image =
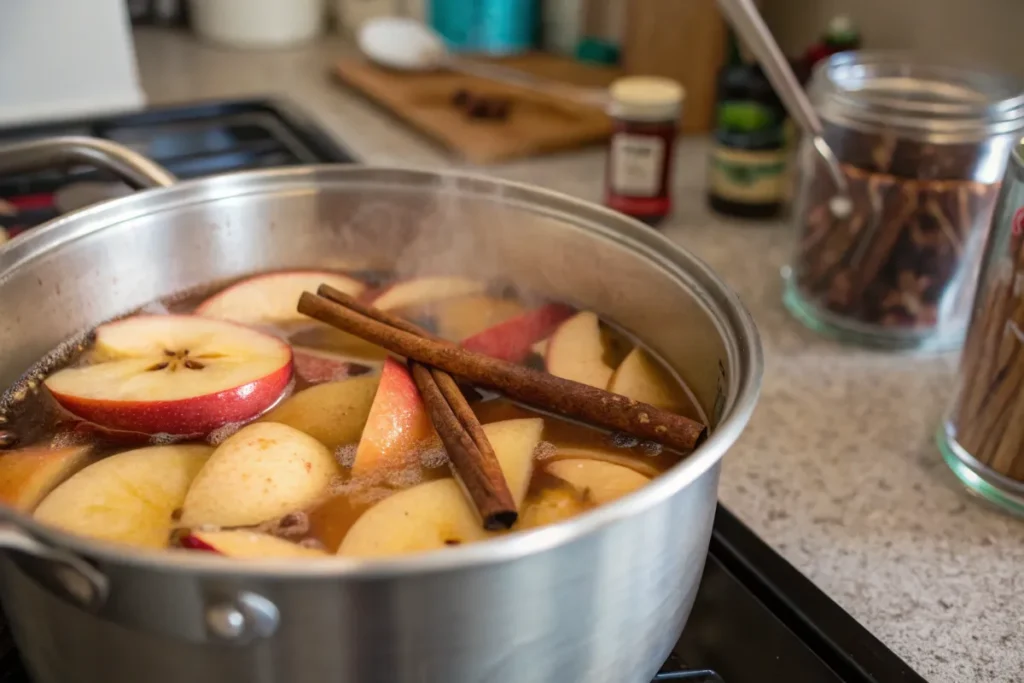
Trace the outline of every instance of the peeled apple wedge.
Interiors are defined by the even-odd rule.
[[[37,507],[34,516],[38,521],[83,536],[148,548],[163,548],[167,546],[170,533],[175,524],[173,514],[182,504],[191,483],[207,461],[213,449],[203,445],[170,445],[139,449],[114,455],[88,466],[54,489]]]
[[[292,349],[279,339],[236,324],[194,316],[162,315],[140,315],[98,326],[89,363],[62,369],[46,378],[45,385],[57,402],[76,416],[109,429],[148,434],[202,435],[228,423],[246,421],[260,414],[280,398],[292,377]]]
[[[188,527],[207,525],[230,527],[255,525],[313,505],[327,494],[333,479],[341,472],[331,452],[316,439],[288,425],[270,422],[259,422],[244,427],[217,447],[190,487],[182,505],[181,525]]]
[[[314,438],[333,452],[341,446],[358,443],[368,418],[380,380],[378,376],[367,375],[313,386],[293,395],[262,417],[261,421],[274,422],[290,426]]]
[[[608,391],[679,414],[698,420],[699,415],[688,395],[679,383],[666,370],[638,346],[628,354],[611,377],[608,386]]]
[[[444,479],[418,485],[394,494],[373,506],[355,521],[339,547],[338,554],[365,557],[397,555],[434,549],[480,540],[488,537],[475,510],[455,479]],[[521,504],[526,494],[533,468],[533,453],[540,440],[543,428],[543,418],[524,418],[483,425],[517,505]]]
[[[192,531],[180,540],[182,548],[211,552],[234,558],[243,559],[307,558],[317,558],[330,557],[327,553],[321,550],[305,547],[267,534],[245,530],[230,530],[226,531]]]
[[[304,291],[315,292],[321,284],[327,284],[349,295],[358,296],[366,289],[365,284],[345,275],[324,271],[288,271],[257,275],[237,283],[219,292],[200,304],[195,311],[197,315],[231,321],[246,325],[281,323],[308,319],[296,310],[297,302]]]
[[[569,488],[554,488],[545,490],[538,495],[527,500],[522,509],[514,530],[524,530],[536,528],[560,522],[585,512],[593,506],[585,503],[581,495],[576,490]]]
[[[347,533],[338,550],[337,555],[356,557],[387,557],[431,550],[481,540],[488,536],[477,515],[466,500],[461,487],[452,479],[442,479],[418,485],[390,496],[363,513]]]
[[[630,493],[649,483],[650,479],[630,468],[598,460],[582,459],[565,459],[552,462],[545,466],[545,471],[569,484],[588,502],[598,505],[605,504]]]
[[[419,306],[450,298],[481,294],[486,290],[485,283],[467,278],[444,276],[426,276],[397,282],[387,288],[373,299],[372,305],[377,308],[391,311]]]
[[[91,448],[87,446],[77,446],[53,449],[45,446],[36,446],[0,453],[0,502],[22,512],[30,512],[36,508],[40,501],[56,487],[88,464],[90,460]]]
[[[653,478],[659,474],[659,470],[655,467],[640,460],[635,456],[626,456],[611,449],[576,447],[558,447],[554,461],[568,459],[586,459],[597,460],[631,469],[646,477]]]
[[[523,418],[486,424],[482,427],[492,447],[517,506],[525,499],[533,471],[534,463],[534,453],[541,439],[545,422],[540,418]]]
[[[548,372],[560,377],[603,389],[607,387],[614,370],[603,361],[606,351],[597,315],[591,312],[585,311],[577,314],[560,325],[548,341],[545,359]]]

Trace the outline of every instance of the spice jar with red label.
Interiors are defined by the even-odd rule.
[[[626,77],[611,84],[609,113],[615,123],[610,142],[606,175],[606,204],[611,208],[654,225],[664,219],[671,211],[671,186],[674,145],[685,93],[683,87],[673,80],[659,77]]]

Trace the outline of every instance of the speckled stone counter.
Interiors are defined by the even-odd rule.
[[[706,142],[689,138],[679,148],[675,214],[664,233],[704,258],[739,293],[760,326],[766,357],[763,396],[747,431],[725,461],[720,497],[727,506],[927,679],[940,683],[1024,681],[1024,523],[988,509],[963,492],[933,446],[933,433],[949,400],[956,357],[885,354],[849,348],[816,337],[793,321],[781,307],[779,270],[788,254],[789,234],[782,225],[731,222],[712,215],[704,208],[703,183]],[[448,157],[391,117],[329,81],[326,65],[351,48],[333,40],[290,51],[247,53],[204,47],[186,35],[159,31],[137,33],[141,78],[152,103],[265,94],[288,96],[368,162],[424,166],[453,165]],[[593,149],[484,169],[487,173],[541,185],[592,200],[600,198],[603,151]]]

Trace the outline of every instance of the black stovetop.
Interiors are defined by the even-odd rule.
[[[699,683],[925,683],[923,679],[755,535],[724,507],[719,506],[704,576],[691,617],[673,653],[655,681],[695,681]],[[248,100],[191,104],[117,116],[0,130],[0,142],[54,135],[92,135],[123,143],[150,157],[182,179],[231,170],[322,162],[352,162],[353,157],[290,104],[263,100]],[[68,205],[97,194],[121,192],[117,179],[85,166],[15,177],[0,177],[0,198],[16,210],[11,216],[0,210],[0,224],[12,235],[57,216]],[[28,683],[12,642],[0,622],[0,683]],[[86,192],[69,192],[84,187]]]

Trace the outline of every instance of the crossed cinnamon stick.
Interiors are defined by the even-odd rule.
[[[317,294],[302,293],[297,311],[408,358],[413,376],[459,478],[489,528],[507,528],[516,520],[515,504],[486,435],[451,375],[498,391],[524,404],[610,430],[622,432],[684,452],[690,452],[706,438],[707,428],[703,423],[604,390],[467,350],[431,334],[408,321],[365,304],[329,286],[321,284]]]

